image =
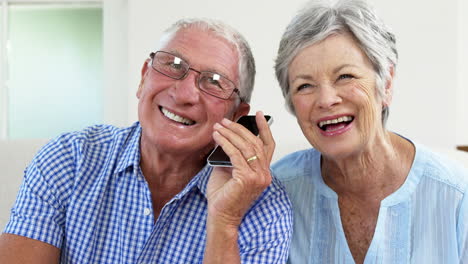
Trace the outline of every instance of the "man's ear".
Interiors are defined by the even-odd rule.
[[[234,112],[232,121],[237,121],[240,117],[248,114],[250,110],[250,106],[249,104],[244,102],[240,102],[239,106],[238,106],[236,111]]]
[[[145,61],[141,70],[141,78],[140,83],[138,89],[136,93],[137,98],[139,99],[142,91],[145,79],[147,74],[149,70],[149,66],[148,66],[150,62],[150,59],[145,60]]]
[[[382,100],[383,107],[388,107],[391,103],[392,102],[393,90],[394,71],[394,66],[392,65],[389,72],[390,74],[390,78],[386,81],[385,85],[384,92]]]

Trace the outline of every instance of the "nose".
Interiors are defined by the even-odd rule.
[[[174,99],[177,103],[184,104],[194,104],[198,102],[200,95],[200,91],[197,86],[198,84],[198,73],[194,71],[188,71],[184,78],[176,81],[174,87],[170,90],[170,94]]]
[[[329,109],[334,106],[342,102],[342,98],[340,97],[336,88],[330,85],[324,85],[319,88],[318,98],[317,99],[317,104],[319,108],[324,109]]]

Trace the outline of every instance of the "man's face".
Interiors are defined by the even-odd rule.
[[[228,100],[223,100],[202,92],[197,86],[198,73],[190,70],[183,80],[175,80],[156,71],[146,62],[142,70],[142,78],[140,87],[137,93],[139,100],[138,113],[140,122],[143,129],[142,136],[142,144],[152,149],[156,148],[160,153],[192,154],[199,158],[207,154],[210,149],[214,147],[214,142],[212,137],[213,125],[225,117],[232,120],[248,112],[248,105],[244,103],[238,104],[238,94],[233,94]],[[190,64],[190,67],[200,71],[207,71],[219,73],[231,80],[239,87],[238,72],[238,59],[237,52],[233,46],[223,39],[212,34],[192,27],[179,30],[176,34],[161,50],[172,53]]]

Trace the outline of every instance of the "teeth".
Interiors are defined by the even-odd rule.
[[[161,108],[162,113],[168,118],[176,122],[182,123],[186,125],[191,125],[195,123],[194,121],[188,119],[177,115],[171,112],[164,108]]]
[[[319,122],[319,126],[321,129],[324,125],[333,124],[338,124],[336,123],[351,121],[353,118],[350,116],[345,116],[334,119],[328,120]]]

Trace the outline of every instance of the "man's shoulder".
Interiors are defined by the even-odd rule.
[[[273,233],[284,234],[279,237],[282,239],[288,240],[292,232],[292,206],[285,189],[279,180],[272,176],[272,181],[271,183],[254,203],[245,216],[240,227],[240,238],[241,244],[255,239],[252,237],[273,235]]]
[[[272,180],[270,185],[264,190],[260,196],[254,203],[249,211],[246,215],[252,218],[264,218],[269,219],[273,221],[279,218],[287,217],[287,215],[291,215],[292,208],[291,203],[288,196],[284,186],[277,178],[272,175]]]
[[[117,158],[123,155],[127,152],[135,151],[135,146],[139,141],[139,132],[141,128],[137,122],[133,125],[126,128],[120,128],[109,125],[97,125],[91,126],[79,131],[64,133],[53,139],[40,149],[34,158],[31,164],[44,173],[48,174],[57,175],[62,174],[57,171],[75,171],[80,168],[87,168],[90,164],[96,167],[104,163],[103,161],[108,159]],[[67,175],[72,175],[68,172]]]
[[[87,127],[82,130],[72,132],[64,133],[55,138],[53,141],[64,142],[79,142],[83,144],[105,144],[126,137],[134,132],[138,129],[138,122],[129,127],[122,128],[111,125],[100,124]]]
[[[54,153],[61,149],[66,150],[70,150],[74,148],[81,148],[85,146],[102,145],[109,144],[126,138],[132,135],[138,128],[138,122],[133,125],[125,128],[121,128],[110,125],[106,125],[102,124],[90,126],[78,131],[68,132],[61,134],[50,141],[39,151],[39,154],[46,154],[50,152]]]
[[[290,203],[285,189],[282,183],[273,175],[272,176],[272,180],[270,185],[265,190],[263,194],[266,198],[269,198],[274,197],[279,200],[286,203]]]

